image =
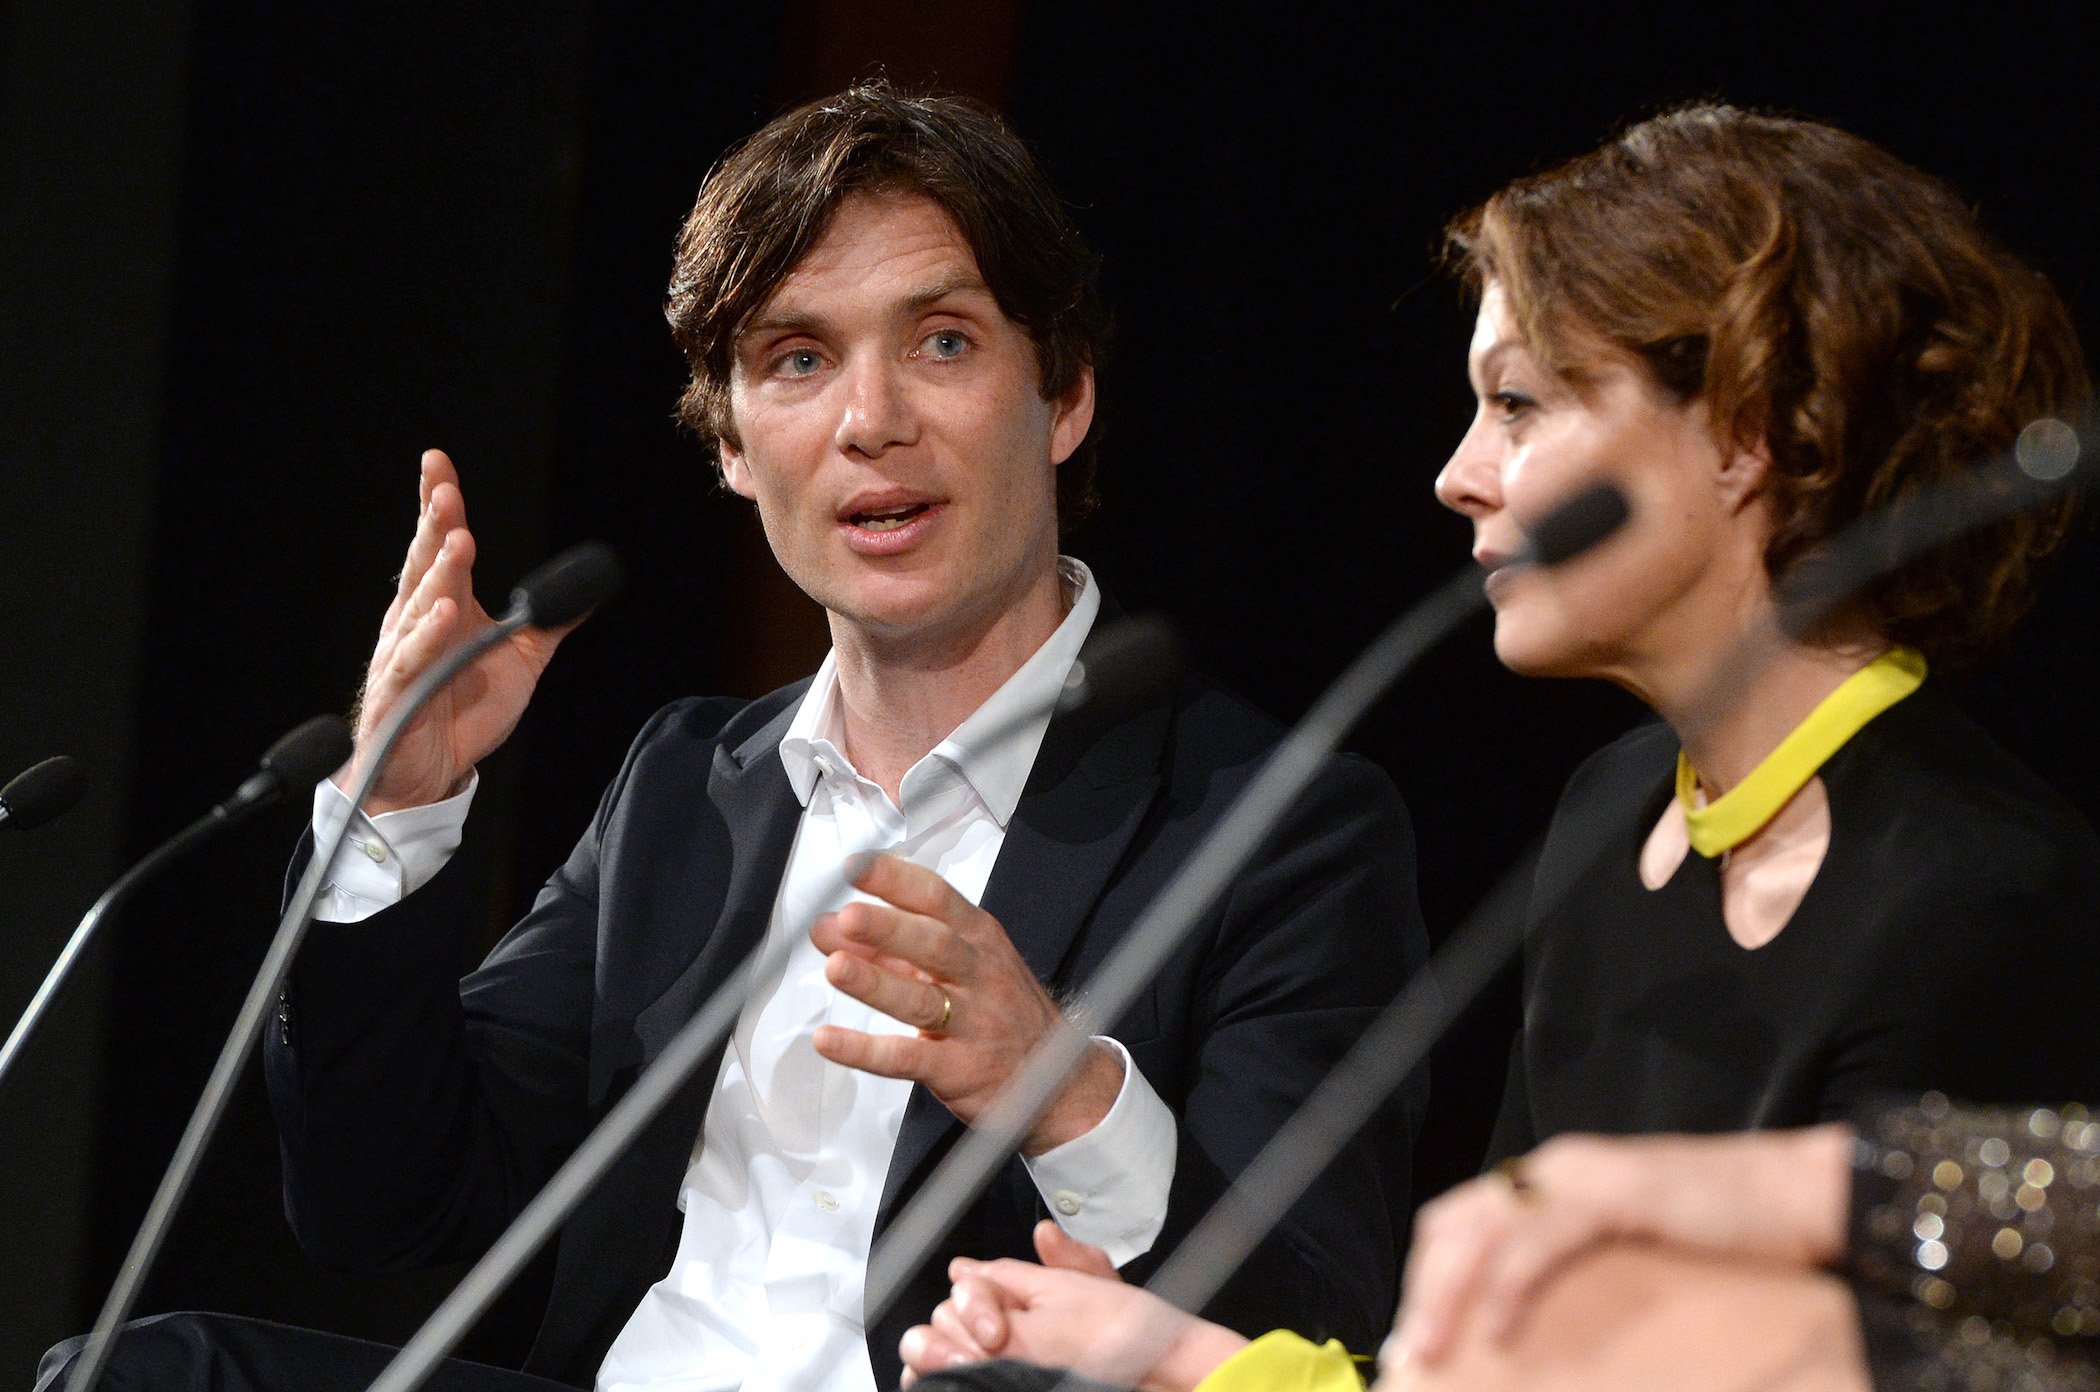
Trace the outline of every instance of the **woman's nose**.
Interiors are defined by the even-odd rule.
[[[1478,416],[1435,479],[1434,492],[1439,501],[1453,510],[1476,519],[1498,510],[1502,504],[1499,454],[1485,429],[1483,420]]]

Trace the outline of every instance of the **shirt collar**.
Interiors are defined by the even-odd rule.
[[[836,760],[843,765],[843,734],[837,707],[838,701],[835,653],[827,651],[779,744],[780,757],[798,801],[806,807],[823,772],[819,760]]]
[[[1055,631],[1020,668],[915,767],[913,774],[930,759],[939,759],[960,773],[1002,828],[1011,820],[1068,674],[1099,612],[1101,592],[1088,567],[1072,557],[1059,557],[1060,576],[1078,591],[1071,609]],[[779,744],[780,756],[797,799],[806,807],[828,763],[845,773],[857,773],[845,755],[835,653],[827,653]],[[907,772],[904,786],[918,782]]]

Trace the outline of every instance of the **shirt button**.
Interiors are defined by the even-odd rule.
[[[1068,1217],[1077,1215],[1081,1210],[1084,1200],[1080,1195],[1068,1190],[1061,1190],[1054,1195],[1052,1202],[1054,1208],[1061,1214]]]
[[[387,849],[384,843],[378,840],[372,840],[362,844],[362,850],[370,859],[376,863],[384,862],[387,856]]]
[[[840,1208],[839,1200],[831,1192],[819,1190],[813,1196],[813,1201],[817,1208],[825,1212],[835,1212]]]

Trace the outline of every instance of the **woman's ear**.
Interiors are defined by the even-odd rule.
[[[1723,504],[1731,511],[1738,511],[1754,502],[1763,492],[1772,472],[1772,456],[1767,435],[1762,428],[1746,429],[1735,432],[1734,443],[1720,445],[1717,480]]]
[[[1771,460],[1769,449],[1760,437],[1755,446],[1739,446],[1723,455],[1719,479],[1724,499],[1733,510],[1738,510],[1748,505],[1762,493],[1771,471]]]

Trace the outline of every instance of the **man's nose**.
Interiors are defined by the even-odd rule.
[[[895,364],[869,358],[850,365],[846,373],[844,401],[834,440],[840,451],[857,453],[870,458],[878,457],[892,446],[912,443],[916,435],[916,422],[909,396]]]

